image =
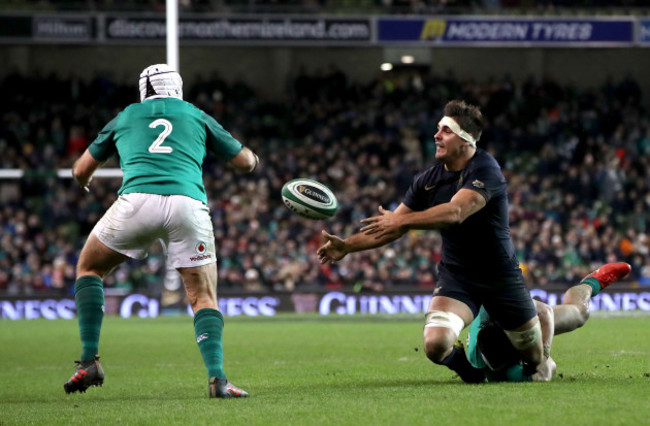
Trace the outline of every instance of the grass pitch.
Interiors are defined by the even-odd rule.
[[[73,359],[78,359],[80,348],[76,320],[1,321],[0,330],[0,425],[29,424],[132,424],[155,425],[167,424],[344,425],[461,425],[521,425],[542,424],[637,425],[650,423],[650,317],[593,317],[584,328],[555,338],[552,355],[557,362],[559,376],[549,383],[465,385],[447,369],[430,363],[423,354],[421,337],[422,317],[323,317],[290,315],[273,318],[227,318],[225,333],[225,365],[229,380],[251,393],[251,398],[238,400],[210,400],[207,396],[207,377],[193,334],[192,320],[188,317],[165,317],[154,319],[105,318],[100,349],[106,376],[103,388],[91,388],[84,394],[65,395],[62,385],[74,371]]]

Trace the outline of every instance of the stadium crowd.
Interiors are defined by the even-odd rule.
[[[552,79],[516,81],[507,76],[476,81],[409,70],[383,73],[368,85],[354,82],[334,66],[325,72],[301,72],[288,83],[286,98],[272,98],[240,81],[226,82],[216,74],[186,78],[185,99],[211,113],[227,129],[259,154],[263,165],[252,175],[237,175],[214,158],[206,159],[205,180],[217,243],[220,290],[291,291],[312,288],[375,290],[403,286],[429,288],[434,285],[442,240],[437,232],[413,232],[385,249],[351,254],[345,262],[321,266],[315,256],[323,228],[338,235],[350,235],[360,227],[359,220],[374,214],[380,204],[394,209],[415,173],[432,161],[435,149],[433,138],[442,107],[449,99],[459,98],[481,106],[490,124],[478,146],[495,154],[508,178],[511,207],[511,231],[526,278],[530,286],[572,285],[602,262],[627,261],[634,267],[629,281],[650,284],[650,120],[642,102],[640,86],[630,77],[618,81],[608,79],[595,89],[559,84]],[[123,82],[101,75],[88,82],[79,78],[11,72],[0,80],[3,101],[0,105],[0,170],[24,169],[23,179],[0,178],[0,294],[28,294],[42,292],[72,293],[78,252],[91,228],[115,198],[120,178],[95,178],[87,194],[68,179],[58,179],[54,170],[69,167],[107,121],[128,104],[137,100],[137,88],[132,80]],[[335,221],[310,221],[294,215],[281,203],[280,190],[285,181],[298,177],[310,177],[328,184],[339,198],[340,208]],[[104,282],[108,288],[148,290],[160,287],[166,272],[162,247],[154,246],[147,262],[127,262]],[[119,167],[116,158],[104,167]]]

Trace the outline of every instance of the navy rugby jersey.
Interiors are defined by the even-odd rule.
[[[440,204],[449,202],[458,191],[463,188],[474,190],[483,196],[487,202],[485,207],[469,217],[462,223],[440,230],[443,239],[442,264],[452,272],[457,271],[466,275],[486,278],[490,276],[497,278],[521,273],[510,236],[507,188],[507,183],[495,158],[484,150],[478,149],[475,154],[462,171],[451,172],[445,170],[443,163],[438,162],[415,177],[405,196],[404,204],[412,210],[421,211]]]

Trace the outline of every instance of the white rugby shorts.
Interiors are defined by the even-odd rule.
[[[181,195],[163,195],[139,193],[122,194],[98,222],[92,232],[108,247],[131,258],[142,259],[147,257],[149,248],[156,239],[161,239],[166,247],[168,264],[174,268],[201,266],[216,262],[216,255],[213,229],[208,207],[200,201]]]

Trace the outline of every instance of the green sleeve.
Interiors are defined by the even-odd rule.
[[[103,129],[99,133],[97,137],[88,148],[89,152],[95,160],[102,162],[108,160],[111,156],[117,152],[114,137],[114,133],[117,123],[119,115],[105,125]]]
[[[472,366],[481,369],[485,372],[488,382],[525,382],[532,381],[532,376],[525,376],[523,373],[523,366],[520,364],[513,365],[504,370],[496,371],[491,371],[483,359],[478,344],[478,334],[483,327],[483,325],[489,321],[489,315],[485,309],[481,307],[480,311],[469,327],[467,347],[467,357]]]
[[[511,382],[527,382],[532,381],[532,376],[530,375],[527,376],[523,374],[523,367],[521,364],[517,364],[508,368],[505,373],[506,381]]]
[[[470,324],[468,333],[466,353],[468,360],[473,367],[480,369],[488,368],[485,362],[482,358],[481,352],[478,346],[478,335],[482,327],[482,324],[489,319],[489,315],[482,306],[478,314]]]
[[[226,161],[231,159],[243,149],[243,145],[219,124],[215,119],[204,112],[202,112],[202,118],[206,126],[207,139],[206,142],[206,147],[214,153],[220,158]]]

